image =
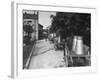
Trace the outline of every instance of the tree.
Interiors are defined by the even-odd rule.
[[[23,29],[26,33],[28,33],[29,36],[31,32],[32,34],[33,30],[32,26],[28,25],[25,25],[24,24]]]
[[[23,36],[23,41],[27,46],[31,38],[31,34],[33,31],[33,30],[32,26],[28,25],[24,25],[23,27],[24,33],[25,31],[28,35],[27,36]]]
[[[56,16],[51,15],[50,17],[52,18],[51,29],[50,27],[51,32],[53,32],[58,33],[58,31],[61,36],[62,37],[66,38],[68,36],[76,35],[83,36],[84,38],[85,40],[86,38],[84,36],[88,35],[89,37],[89,39],[87,39],[89,42],[90,38],[90,34],[91,24],[90,26],[91,23],[90,18],[91,20],[91,15],[88,13],[76,13],[62,12],[58,12],[57,11]],[[60,29],[60,33],[59,31]]]

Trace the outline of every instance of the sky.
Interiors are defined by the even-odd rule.
[[[52,24],[51,23],[50,15],[55,15],[57,13],[55,12],[51,12],[43,11],[39,11],[39,22],[42,26],[43,24],[43,29],[44,29]]]

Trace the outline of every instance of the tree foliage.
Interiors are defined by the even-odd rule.
[[[88,35],[89,39],[88,40],[90,39],[90,30],[91,26],[90,28],[91,24],[90,26],[91,22],[90,24],[91,20],[90,22],[91,15],[88,13],[76,13],[62,12],[58,12],[57,11],[56,16],[51,15],[50,18],[51,16],[52,21],[51,25],[50,32],[54,32],[60,35],[62,36],[60,37],[66,38],[67,36],[78,35],[83,36],[83,37],[87,35]]]
[[[24,25],[23,28],[23,30],[27,33],[32,33],[33,31],[32,26],[28,25]]]

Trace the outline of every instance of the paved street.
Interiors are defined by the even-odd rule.
[[[34,49],[33,54],[30,62],[29,69],[34,69],[38,68],[36,69],[43,68],[51,68],[64,67],[65,65],[63,58],[64,56],[63,51],[58,50],[60,51],[55,51],[54,48],[54,44],[53,44],[48,41],[44,40],[40,40],[38,41],[37,42],[35,47],[35,51]]]

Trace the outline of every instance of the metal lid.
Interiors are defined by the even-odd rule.
[[[78,41],[79,40],[82,40],[83,39],[82,36],[77,36]]]
[[[74,39],[77,39],[78,36],[74,36]]]

